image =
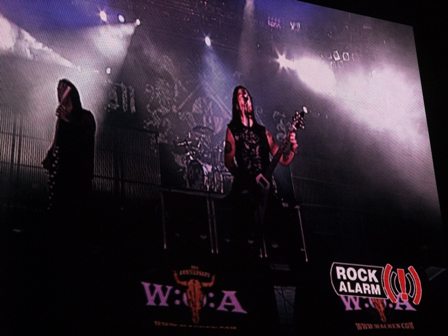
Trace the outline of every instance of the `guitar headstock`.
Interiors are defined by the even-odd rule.
[[[306,106],[303,106],[301,110],[296,110],[293,116],[291,123],[291,129],[292,131],[296,131],[298,129],[303,129],[305,128],[304,119],[305,114],[309,113],[308,112],[308,110]]]

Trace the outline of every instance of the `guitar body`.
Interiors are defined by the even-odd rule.
[[[260,174],[256,176],[255,181],[260,188],[265,190],[270,188],[271,184],[270,182],[272,179],[273,173],[279,162],[281,157],[285,152],[290,144],[286,136],[285,139],[274,155],[268,167]],[[291,124],[288,130],[287,134],[295,131],[299,128],[304,130],[304,115],[307,111],[306,107],[303,107],[302,111],[296,111],[292,119]]]
[[[49,175],[48,183],[49,191],[48,197],[49,199],[48,206],[47,210],[52,210],[54,207],[55,197],[56,187],[57,189],[56,180],[58,175],[60,160],[60,151],[59,142],[61,123],[61,119],[59,116],[56,122],[54,138],[45,158],[43,159],[42,164],[43,168],[47,170]],[[60,103],[58,108],[62,106],[66,103],[68,98],[71,91],[71,87],[67,86],[64,91],[61,97]]]
[[[59,146],[55,140],[52,146],[48,151],[46,156],[42,162],[42,166],[47,170],[48,174],[48,203],[47,210],[52,210],[55,206],[55,201],[56,201],[55,197],[57,185],[57,180],[60,162],[60,150]],[[56,135],[58,134],[59,126],[59,119],[56,125]]]

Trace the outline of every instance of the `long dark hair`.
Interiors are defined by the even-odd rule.
[[[238,90],[242,89],[246,90],[251,100],[252,104],[252,108],[254,109],[254,103],[251,95],[248,89],[241,85],[239,85],[234,88],[232,99],[232,116],[231,123],[241,123],[241,119],[239,106],[238,101]],[[258,123],[256,122],[255,113],[253,113],[253,120],[254,124]]]
[[[81,111],[82,107],[79,92],[73,83],[67,79],[64,78],[59,80],[58,86],[62,83],[63,83],[70,87],[71,89],[69,94],[70,96],[73,107],[73,112],[77,113]]]

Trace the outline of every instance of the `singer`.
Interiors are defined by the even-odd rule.
[[[271,163],[270,155],[274,156],[279,148],[269,130],[257,122],[255,115],[252,97],[247,89],[242,86],[236,86],[233,92],[232,105],[232,118],[227,128],[225,144],[224,163],[233,176],[232,190],[229,196],[235,217],[230,221],[235,227],[230,230],[233,237],[232,241],[236,242],[239,248],[246,248],[247,244],[255,246],[257,251],[260,244],[265,245],[265,235],[267,231],[265,220],[266,210],[270,208],[275,195],[274,188],[271,188],[273,182],[271,177],[264,178],[263,174]],[[295,133],[290,131],[289,138],[290,146],[279,159],[280,165],[289,165],[292,161],[298,146]],[[263,245],[264,255],[266,255],[266,249]],[[261,179],[264,183],[258,183]]]

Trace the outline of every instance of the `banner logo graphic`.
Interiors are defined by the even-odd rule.
[[[413,302],[416,306],[420,303],[422,296],[422,288],[420,279],[414,267],[410,265],[407,269],[399,268],[394,272],[392,265],[388,264],[384,267],[380,266],[353,264],[333,262],[330,271],[331,285],[338,296],[356,296],[377,299],[389,299],[392,303],[396,303],[399,298],[406,303],[411,297]],[[381,300],[374,301],[375,307],[381,315],[382,307]]]
[[[389,264],[387,264],[384,269],[383,278],[383,282],[385,291],[388,298],[395,304],[400,294],[403,301],[408,301],[409,297],[413,298],[413,303],[417,305],[420,303],[422,296],[422,288],[420,279],[416,271],[413,266],[408,266],[408,273],[405,273],[405,270],[399,267],[396,272],[392,271],[393,267]]]
[[[172,271],[173,278],[165,284],[141,281],[146,298],[146,306],[150,306],[155,308],[186,307],[190,309],[192,326],[198,327],[201,322],[201,313],[203,309],[209,309],[219,313],[248,314],[241,304],[238,298],[238,294],[236,290],[228,290],[221,288],[214,288],[216,275],[200,269],[193,265],[188,268]]]
[[[186,280],[181,280],[178,274],[175,270],[173,273],[175,281],[178,285],[186,287],[186,297],[187,303],[192,313],[192,323],[199,323],[200,319],[200,311],[203,307],[204,295],[201,288],[208,288],[213,286],[215,281],[215,276],[213,275],[210,280],[206,281],[201,281],[197,279],[193,278]],[[190,270],[193,271],[193,269]]]

